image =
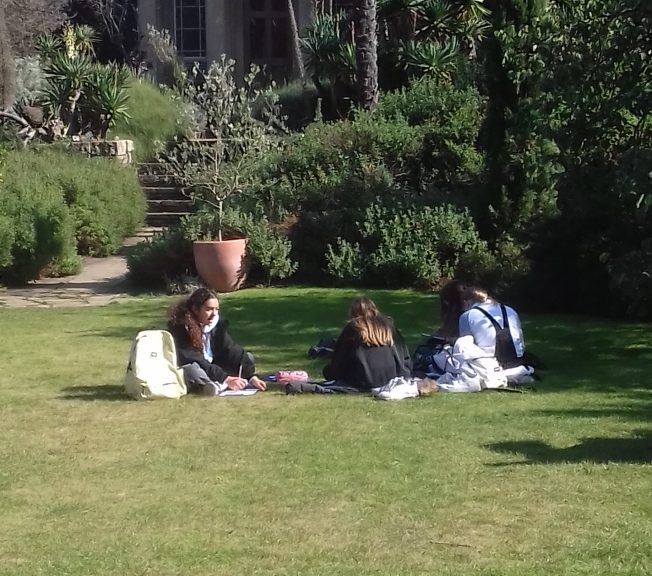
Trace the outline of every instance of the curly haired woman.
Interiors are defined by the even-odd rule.
[[[189,392],[210,395],[217,395],[227,389],[239,390],[249,386],[265,391],[266,383],[256,376],[253,357],[232,339],[227,330],[228,322],[219,316],[219,301],[217,295],[207,288],[198,288],[186,299],[171,307],[168,314],[169,318],[168,328],[174,339],[177,352],[178,364],[184,369],[184,375]]]

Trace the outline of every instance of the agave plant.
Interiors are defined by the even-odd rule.
[[[56,54],[60,52],[63,47],[63,42],[61,37],[50,33],[44,33],[46,34],[41,34],[36,38],[35,45],[38,52],[46,61],[52,59]]]
[[[118,120],[130,120],[129,109],[129,95],[127,89],[132,76],[127,68],[123,66],[111,65],[107,66],[97,65],[93,71],[89,80],[90,89],[84,107],[84,114],[91,127],[93,133],[101,138],[105,138],[109,129],[113,127]]]
[[[343,42],[340,37],[339,17],[328,14],[322,14],[317,16],[312,24],[307,27],[300,41],[302,50],[305,55],[305,67],[314,78],[333,77],[338,73],[338,65],[341,61],[342,48]]]
[[[450,3],[444,0],[427,0],[419,3],[417,10],[417,34],[419,38],[430,40],[442,40],[450,36],[455,29],[455,16]]]
[[[305,29],[301,42],[301,47],[305,57],[305,65],[322,99],[329,100],[334,111],[338,110],[339,94],[352,91],[356,68],[355,55],[355,48],[352,42],[343,39],[341,25],[346,19],[344,13],[335,16],[328,14],[318,15],[310,26]]]
[[[89,55],[81,55],[71,58],[64,51],[54,55],[44,69],[48,83],[44,92],[45,102],[51,118],[59,117],[63,123],[62,135],[66,136],[71,130],[75,131],[80,125],[77,107],[80,100],[93,71],[93,61]]]
[[[453,74],[457,67],[457,62],[460,55],[459,44],[455,37],[443,42],[421,42],[409,41],[401,43],[399,50],[399,57],[405,69],[413,76],[429,76],[450,82]]]

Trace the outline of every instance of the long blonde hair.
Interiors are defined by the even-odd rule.
[[[392,322],[380,313],[375,303],[370,299],[366,297],[358,297],[352,301],[349,314],[350,319],[350,323],[358,335],[361,341],[365,345],[375,347],[393,345],[393,331]]]

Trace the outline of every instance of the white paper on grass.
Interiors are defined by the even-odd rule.
[[[219,396],[247,396],[252,395],[257,393],[259,391],[256,389],[249,389],[233,390],[227,389],[219,394]]]

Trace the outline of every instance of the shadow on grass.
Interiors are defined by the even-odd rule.
[[[610,438],[598,437],[582,439],[580,443],[566,448],[556,448],[541,441],[532,440],[501,442],[483,446],[498,453],[521,454],[526,460],[491,464],[489,466],[505,466],[527,464],[544,464],[589,462],[601,464],[614,463],[652,463],[652,430],[640,430],[634,437],[626,438]]]
[[[96,386],[79,386],[67,387],[62,389],[62,395],[60,398],[68,400],[103,401],[126,401],[131,400],[126,394],[122,385],[98,385]]]

